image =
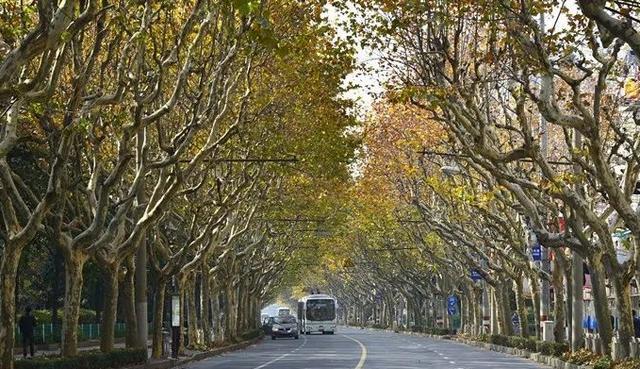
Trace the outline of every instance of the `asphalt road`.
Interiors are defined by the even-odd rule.
[[[226,354],[189,365],[187,369],[206,369],[213,368],[236,369],[322,369],[326,368],[339,369],[420,369],[424,368],[451,369],[540,369],[546,367],[528,360],[464,345],[456,342],[384,332],[347,328],[343,328],[335,335],[322,335],[300,336],[300,340],[288,339],[279,339],[275,341],[268,339],[245,350]]]

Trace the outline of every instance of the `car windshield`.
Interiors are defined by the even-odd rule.
[[[335,304],[334,300],[328,299],[313,299],[307,301],[307,319],[311,321],[329,321],[335,319]]]
[[[274,323],[279,324],[295,324],[296,322],[296,321],[295,317],[291,316],[287,316],[283,317],[278,317],[274,318]]]

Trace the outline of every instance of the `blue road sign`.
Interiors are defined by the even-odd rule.
[[[471,269],[470,274],[470,278],[475,282],[482,279],[482,277],[479,272],[475,269]]]
[[[541,246],[537,241],[536,243],[532,248],[531,252],[533,261],[541,261],[542,259],[542,253]]]
[[[457,309],[458,301],[456,296],[454,295],[452,295],[448,297],[448,301],[447,306],[448,315],[456,315],[457,313]]]

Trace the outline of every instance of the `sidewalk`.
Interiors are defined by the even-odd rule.
[[[47,356],[57,356],[60,352],[60,344],[52,344],[50,345],[40,345],[40,347],[36,347],[34,353],[34,357]],[[98,350],[100,349],[100,344],[99,340],[82,341],[78,343],[78,352]],[[16,360],[20,360],[23,359],[23,353],[22,342],[16,342],[16,346],[14,349],[14,355]],[[124,339],[117,339],[114,348],[125,348],[125,344]],[[150,345],[152,341],[148,339],[149,355],[151,351]],[[27,352],[29,355],[29,349],[27,346]]]
[[[208,351],[194,351],[185,348],[184,354],[177,359],[168,358],[156,359],[151,359],[151,340],[148,341],[148,355],[149,359],[146,364],[130,367],[130,369],[167,369],[187,364],[188,363],[201,360],[228,352],[243,349],[252,345],[256,344],[261,341],[263,337],[258,337],[246,341],[217,348],[212,349]],[[47,356],[54,356],[59,354],[59,346],[51,350],[39,350],[35,352],[34,357]],[[85,341],[86,345],[77,349],[80,351],[86,351],[99,350],[99,341]],[[16,353],[15,357],[16,361],[23,360],[22,346],[16,348]],[[119,342],[114,345],[115,348],[125,348],[124,342]]]

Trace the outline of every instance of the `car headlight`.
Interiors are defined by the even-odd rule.
[[[280,327],[276,325],[275,324],[272,328],[272,331],[278,331]]]

